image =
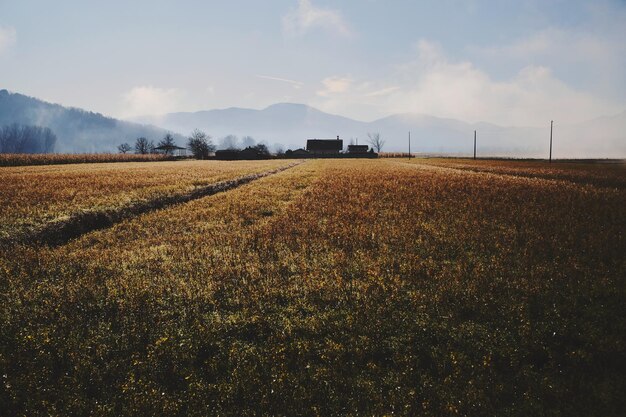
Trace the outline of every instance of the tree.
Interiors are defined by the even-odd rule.
[[[259,155],[264,156],[269,156],[270,154],[268,147],[264,144],[262,143],[260,143],[253,147],[256,151],[257,151]]]
[[[136,139],[135,146],[135,153],[140,154],[147,154],[153,152],[154,146],[153,142],[144,137],[141,137]]]
[[[57,138],[50,128],[32,125],[23,125],[15,123],[0,128],[0,153],[48,153],[53,151]]]
[[[211,140],[211,137],[205,133],[197,129],[195,129],[188,138],[188,142],[187,146],[190,150],[196,159],[206,159],[210,153],[215,151],[215,147]]]
[[[159,142],[157,147],[165,147],[164,152],[165,150],[165,155],[169,155],[173,154],[173,148],[177,146],[176,145],[173,136],[168,132],[160,142]]]
[[[117,147],[119,152],[123,154],[125,154],[130,151],[132,150],[132,148],[130,144],[126,143],[122,143]]]
[[[274,151],[275,155],[281,156],[285,154],[285,150],[283,145],[279,143],[275,143],[273,146]]]
[[[368,141],[371,145],[376,151],[378,153],[380,153],[386,141],[384,140],[380,137],[380,133],[368,133],[369,140]]]
[[[229,135],[223,138],[222,139],[220,145],[221,149],[223,149],[234,150],[239,149],[237,136],[233,135]]]
[[[241,140],[242,147],[245,148],[251,147],[255,147],[256,143],[255,139],[253,137],[249,136],[244,136]]]
[[[44,153],[49,153],[53,152],[57,139],[56,135],[54,133],[50,128],[46,127],[43,131],[44,143]]]

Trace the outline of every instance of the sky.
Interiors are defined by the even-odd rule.
[[[574,123],[626,111],[626,0],[501,0],[497,1],[461,0],[263,0],[197,1],[185,0],[81,1],[0,0],[0,88],[121,118],[131,118],[143,115],[233,107],[262,108],[278,102],[304,103],[324,111],[368,122],[394,113],[419,113],[471,122],[485,121],[508,126],[544,126],[551,118],[563,123]]]

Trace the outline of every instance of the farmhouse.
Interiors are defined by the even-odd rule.
[[[336,139],[311,139],[307,140],[307,145],[306,150],[312,154],[317,155],[338,155],[342,151],[343,147],[343,140],[340,140],[338,135]]]
[[[239,159],[239,150],[233,149],[225,149],[223,150],[217,150],[215,153],[215,158],[219,160],[235,160]]]

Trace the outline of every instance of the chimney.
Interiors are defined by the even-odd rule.
[[[339,135],[337,135],[337,140],[339,140]]]

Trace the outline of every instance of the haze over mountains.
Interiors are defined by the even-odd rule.
[[[195,128],[204,130],[215,138],[231,134],[242,136],[248,135],[272,145],[278,143],[292,149],[304,147],[307,138],[333,138],[339,135],[346,145],[353,138],[361,143],[367,143],[367,132],[379,132],[386,141],[385,151],[408,151],[408,132],[412,131],[412,152],[467,154],[472,153],[474,129],[478,132],[478,152],[483,155],[521,157],[546,157],[549,146],[550,122],[547,118],[545,128],[527,127],[504,127],[489,123],[468,123],[457,120],[410,113],[393,115],[370,122],[365,122],[326,113],[304,104],[279,103],[260,110],[233,108],[193,112],[182,112],[156,116],[144,116],[133,120],[153,124],[178,132],[188,132]],[[554,124],[554,157],[606,157],[626,157],[626,111],[616,115],[605,117],[574,125]]]
[[[370,122],[366,122],[326,113],[303,104],[279,103],[261,110],[234,108],[193,112],[172,113],[158,116],[144,116],[128,121],[106,117],[100,114],[49,103],[31,97],[0,90],[0,126],[15,123],[50,127],[58,137],[54,152],[115,152],[118,144],[125,142],[133,143],[137,137],[144,136],[157,142],[169,131],[173,132],[178,145],[186,145],[185,137],[197,127],[211,135],[217,144],[225,135],[250,136],[273,147],[280,145],[285,148],[297,149],[305,146],[307,138],[333,138],[339,135],[346,146],[352,139],[362,144],[367,143],[367,132],[379,132],[386,142],[383,151],[408,151],[408,132],[412,131],[412,152],[439,153],[467,155],[472,152],[474,130],[478,131],[478,154],[484,156],[547,157],[549,142],[550,124],[547,118],[545,128],[527,127],[504,127],[489,123],[468,123],[457,120],[410,113],[393,115]],[[554,157],[559,158],[626,158],[626,110],[618,114],[604,117],[573,125],[562,125],[555,121],[554,129]]]
[[[6,90],[0,90],[0,127],[16,123],[22,125],[32,125],[48,127],[56,134],[57,140],[53,152],[66,153],[83,153],[116,152],[118,145],[124,142],[133,143],[137,137],[143,136],[156,141],[162,138],[167,132],[163,129],[120,120],[104,116],[100,114],[50,103],[31,97],[16,93],[11,93]],[[184,138],[178,134],[177,138],[182,142]]]

